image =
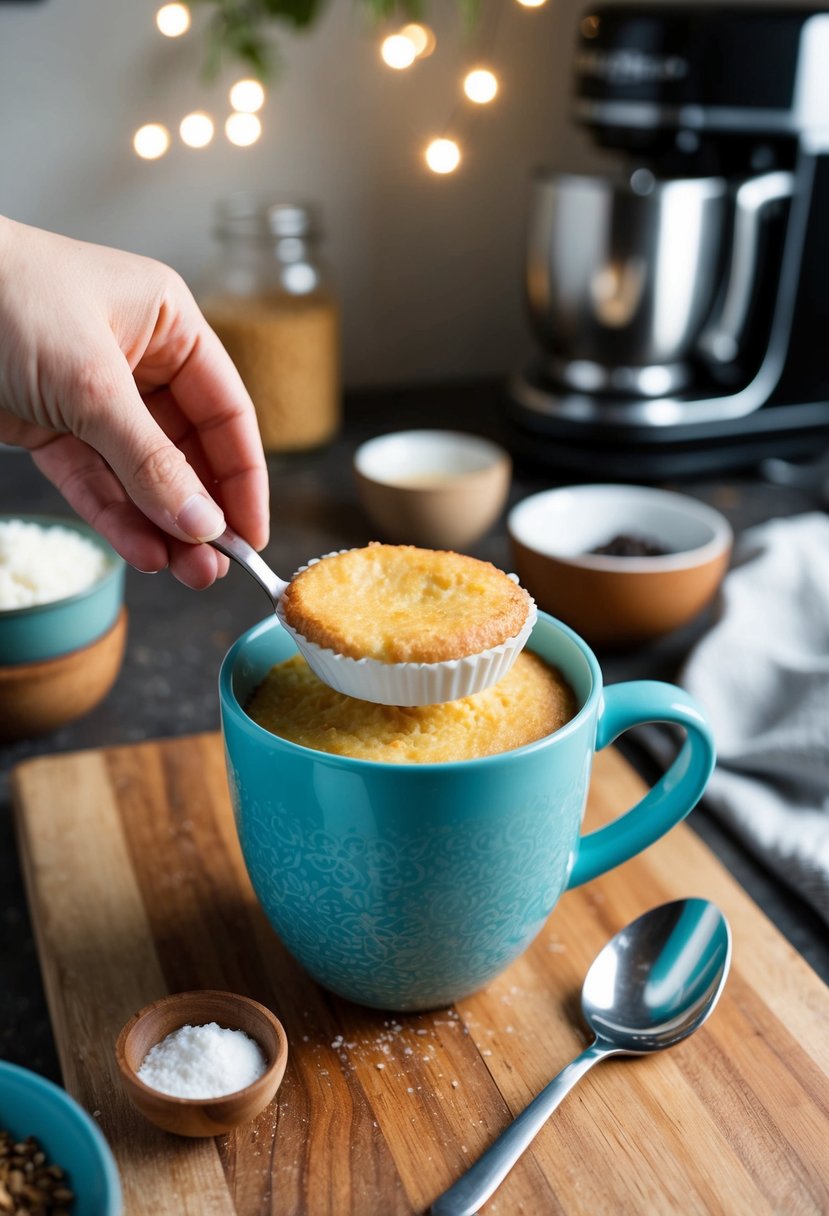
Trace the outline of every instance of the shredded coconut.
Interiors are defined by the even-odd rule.
[[[21,520],[0,520],[0,610],[17,608],[59,600],[87,589],[105,573],[107,560],[103,549],[73,529],[59,525],[45,526]]]
[[[215,1022],[197,1026],[187,1025],[173,1032],[150,1050],[138,1070],[138,1077],[147,1085],[160,1092],[181,1098],[208,1099],[233,1093],[253,1083],[266,1071],[267,1063],[259,1045],[242,1031],[222,1028]]]

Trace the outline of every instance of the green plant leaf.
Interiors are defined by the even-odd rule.
[[[297,29],[310,29],[319,19],[327,0],[190,0],[214,11],[208,26],[205,71],[208,78],[215,78],[225,57],[241,61],[256,77],[265,82],[273,78],[278,66],[278,48],[272,34],[272,27],[280,24]],[[425,14],[425,0],[354,0],[378,23],[398,15],[412,21],[422,20]],[[473,28],[479,16],[481,0],[454,0],[467,28]]]
[[[273,19],[281,20],[298,28],[307,28],[315,23],[325,5],[325,0],[261,0],[263,11]]]
[[[424,6],[421,0],[360,0],[361,5],[375,21],[381,21],[389,19],[399,11],[401,15],[411,20],[421,20],[424,12]]]
[[[207,50],[204,71],[208,79],[214,79],[220,70],[226,56],[245,65],[255,77],[264,82],[270,81],[275,74],[276,56],[274,45],[267,36],[265,24],[240,5],[229,3],[221,3],[214,14],[208,27]]]
[[[477,22],[480,10],[480,0],[459,0],[462,16],[468,28],[473,28]]]

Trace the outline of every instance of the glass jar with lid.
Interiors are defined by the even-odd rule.
[[[316,208],[308,204],[262,200],[250,195],[233,195],[219,203],[217,232],[221,253],[202,288],[200,304],[207,319],[237,367],[254,402],[264,447],[269,453],[311,449],[330,440],[338,429],[341,413],[339,310],[319,250],[321,234]]]

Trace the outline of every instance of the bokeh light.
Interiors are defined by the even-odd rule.
[[[189,30],[191,23],[191,16],[188,6],[182,3],[169,3],[161,7],[156,14],[156,25],[160,32],[165,36],[173,38],[181,36]]]
[[[498,91],[498,82],[493,72],[487,69],[480,68],[469,72],[465,78],[463,84],[465,94],[472,101],[478,104],[485,104],[493,100]]]
[[[381,56],[386,65],[396,70],[402,70],[412,65],[417,57],[417,51],[414,42],[402,33],[388,36],[381,45]]]
[[[461,158],[460,148],[456,141],[448,138],[438,138],[431,141],[425,152],[425,159],[430,169],[437,174],[447,174],[453,172],[459,165]]]
[[[260,138],[262,130],[261,123],[256,114],[241,112],[234,112],[226,119],[225,130],[228,140],[236,146],[245,147],[252,145]]]
[[[543,5],[547,0],[517,0],[518,3],[525,7],[532,8],[539,7]]]
[[[214,133],[214,122],[209,115],[200,111],[189,114],[182,119],[179,128],[179,133],[182,140],[187,146],[194,148],[202,148],[207,146],[212,140]]]
[[[436,46],[436,37],[431,28],[420,23],[410,23],[403,27],[399,34],[411,41],[415,49],[416,58],[425,58],[432,54]]]
[[[231,88],[229,94],[229,100],[235,112],[254,113],[261,109],[265,100],[265,90],[261,83],[254,79],[243,79],[236,82]]]
[[[150,160],[157,159],[166,153],[170,145],[170,133],[162,124],[150,123],[142,126],[135,133],[133,139],[134,150],[139,157]]]

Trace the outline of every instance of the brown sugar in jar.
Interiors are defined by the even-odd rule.
[[[339,309],[316,251],[320,232],[312,208],[291,203],[261,203],[247,196],[233,196],[221,205],[218,233],[224,252],[199,300],[205,316],[230,355],[253,399],[266,452],[300,451],[324,444],[336,435],[341,417]]]

